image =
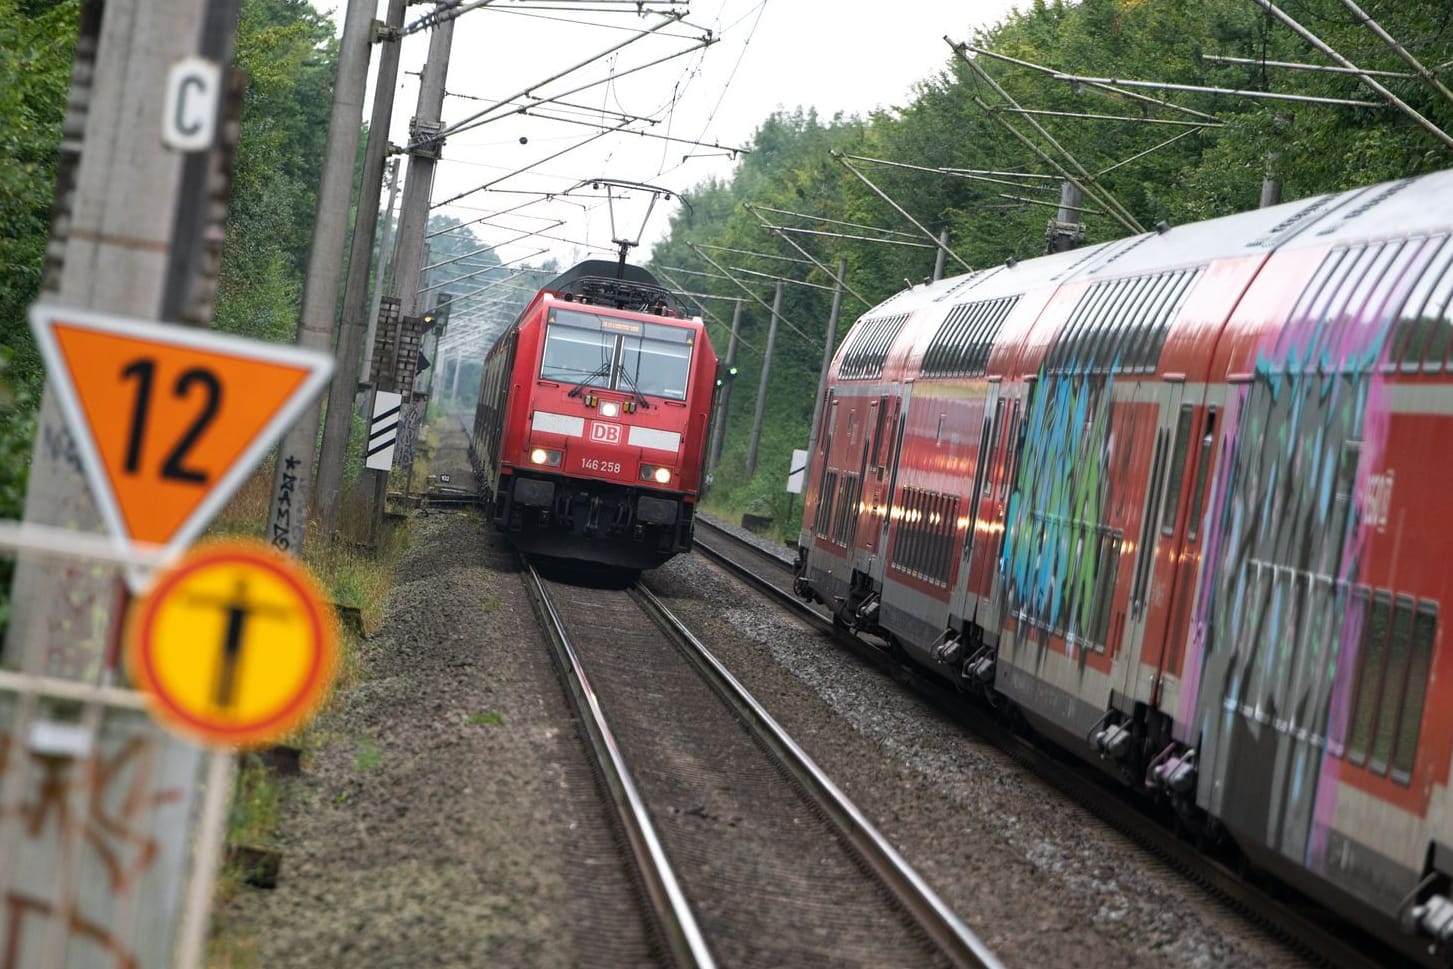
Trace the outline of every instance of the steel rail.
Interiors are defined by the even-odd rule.
[[[534,567],[525,562],[526,587],[552,647],[552,654],[568,687],[569,694],[624,829],[626,838],[650,903],[671,954],[678,966],[713,969],[716,965],[658,837],[643,800],[629,772],[614,736],[607,724],[596,695],[580,663],[574,647],[546,587]]]
[[[782,558],[752,544],[707,519],[698,516],[694,550],[766,594],[771,600],[802,618],[862,659],[910,686],[930,702],[1040,778],[1171,867],[1248,918],[1324,964],[1345,969],[1372,969],[1399,961],[1404,954],[1392,952],[1388,944],[1342,926],[1352,939],[1329,933],[1326,924],[1249,883],[1235,871],[1198,850],[1152,819],[1120,789],[1108,789],[1100,775],[1089,776],[1093,768],[1068,768],[1064,758],[1048,752],[982,711],[965,703],[963,695],[900,661],[884,648],[855,635],[791,592],[793,566]],[[716,538],[758,560],[774,563],[784,577],[784,585],[758,573],[720,549],[701,541],[702,525]]]
[[[1003,969],[1002,963],[957,916],[857,808],[691,631],[650,590],[638,584],[631,592],[648,615],[676,642],[682,654],[835,826],[841,836],[928,937],[954,965],[979,969]]]

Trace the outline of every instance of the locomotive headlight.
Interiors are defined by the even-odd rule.
[[[653,475],[654,480],[661,484],[667,484],[671,479],[671,473],[668,468],[659,467],[654,470]]]
[[[609,418],[615,418],[619,416],[620,412],[620,403],[613,401],[602,401],[599,408],[599,412],[602,417]]]
[[[531,463],[538,465],[559,466],[563,456],[561,451],[537,447],[532,449],[529,456]]]

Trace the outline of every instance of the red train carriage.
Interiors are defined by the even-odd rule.
[[[690,546],[718,362],[700,318],[685,318],[674,298],[643,268],[587,260],[548,283],[489,351],[484,365],[472,443],[482,490],[492,503],[494,521],[523,551],[638,570],[655,567]]]
[[[832,365],[820,439],[813,443],[798,589],[835,607],[842,622],[882,635],[913,659],[1021,711],[1036,727],[1178,809],[1188,824],[1233,840],[1247,855],[1417,955],[1430,935],[1447,950],[1453,937],[1453,663],[1440,615],[1453,593],[1453,505],[1447,501],[1447,456],[1453,449],[1453,171],[1180,227],[909,289],[863,316]]]

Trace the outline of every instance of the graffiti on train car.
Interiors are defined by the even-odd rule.
[[[1251,382],[1233,387],[1228,404],[1219,492],[1207,517],[1210,559],[1220,564],[1203,578],[1192,635],[1208,638],[1202,687],[1219,699],[1203,711],[1208,735],[1261,794],[1223,806],[1227,819],[1281,833],[1282,850],[1291,857],[1317,857],[1325,850],[1316,821],[1333,809],[1319,793],[1332,791],[1344,753],[1357,651],[1367,613],[1365,596],[1355,594],[1366,542],[1387,517],[1385,502],[1366,518],[1372,471],[1383,467],[1390,408],[1383,372],[1393,321],[1432,250],[1420,240],[1334,251],[1308,285],[1286,327],[1258,353]]]
[[[1041,630],[1065,633],[1071,641],[1103,644],[1109,608],[1096,594],[1097,578],[1119,548],[1116,540],[1106,544],[1103,525],[1110,498],[1112,447],[1111,420],[1114,380],[1112,375],[1046,375],[1042,369],[1028,412],[1014,490],[1007,509],[1002,567],[1010,612],[1022,615]],[[1076,469],[1070,477],[1058,472],[1062,468]]]

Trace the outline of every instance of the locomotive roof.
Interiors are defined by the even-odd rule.
[[[682,317],[687,315],[684,306],[673,292],[667,289],[644,267],[605,260],[586,260],[558,275],[543,286],[541,290],[593,305],[600,305],[642,312],[656,312],[657,306],[671,310],[670,315]]]

